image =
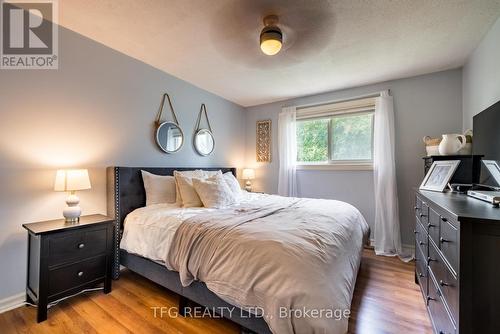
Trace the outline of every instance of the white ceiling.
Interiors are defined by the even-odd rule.
[[[460,67],[500,14],[500,0],[396,0],[341,0],[337,1],[303,0],[182,0],[175,1],[154,0],[59,0],[61,25],[243,106],[249,106],[301,96]],[[260,52],[258,41],[263,17],[267,14],[279,14],[284,34],[284,48],[278,55],[271,57]]]

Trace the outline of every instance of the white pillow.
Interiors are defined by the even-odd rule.
[[[208,179],[199,179],[193,178],[192,180],[193,186],[202,202],[205,207],[210,208],[223,208],[236,203],[236,199],[233,193],[229,187],[224,177],[220,174],[215,176]]]
[[[234,195],[237,201],[238,200],[239,200],[243,194],[239,182],[231,172],[228,172],[223,174],[224,179],[226,183]]]
[[[206,178],[205,175],[204,171],[200,170],[192,170],[190,171],[174,171],[174,177],[178,176],[176,175],[181,175],[190,178],[194,177],[199,178]],[[183,203],[182,197],[179,188],[177,184],[177,177],[176,180],[176,201],[175,201],[178,205],[182,205]]]
[[[176,203],[176,186],[174,177],[170,176],[156,175],[143,170],[141,170],[142,177],[144,185],[146,196],[146,206],[162,203]]]

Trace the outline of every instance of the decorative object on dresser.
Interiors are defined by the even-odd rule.
[[[207,112],[205,104],[201,104],[201,107],[198,116],[194,133],[193,144],[195,149],[197,153],[203,156],[207,156],[213,153],[215,146],[215,140],[210,123]],[[200,123],[203,114],[206,120],[207,126],[209,128],[200,128]]]
[[[426,136],[422,139],[425,145],[427,156],[434,156],[439,155],[439,145],[442,139],[443,138],[431,138],[430,136]]]
[[[435,156],[431,156],[423,157],[424,163],[424,175],[426,175],[432,165],[435,161],[450,160],[459,160],[460,163],[457,169],[451,178],[450,183],[471,184],[478,183],[480,178],[481,164],[481,160],[484,155],[463,155],[441,156],[439,155]]]
[[[249,192],[251,192],[252,191],[251,180],[255,179],[255,170],[250,168],[244,168],[242,172],[242,177],[245,181],[246,180],[245,186],[245,190]]]
[[[262,121],[257,121],[256,126],[256,162],[271,162],[271,137],[272,125],[271,120],[260,120]]]
[[[111,285],[113,257],[113,245],[114,219],[101,215],[81,216],[80,224],[67,224],[63,219],[24,224],[22,225],[28,232],[28,273],[26,291],[27,302],[37,304],[37,322],[47,320],[47,311],[50,306],[57,301],[94,288],[103,283],[103,291],[108,294],[111,290]]]
[[[75,192],[79,190],[83,190],[90,189],[91,187],[88,171],[85,169],[72,169],[68,170],[59,170],[56,172],[56,176],[54,184],[54,191],[61,191],[70,192],[70,194],[66,200],[67,207],[63,211],[63,215],[67,223],[78,223],[81,213],[81,209],[79,205],[79,199]]]
[[[442,155],[450,155],[457,154],[460,150],[464,148],[466,144],[466,137],[461,134],[443,134],[442,139],[439,145],[439,153]]]
[[[500,290],[497,285],[500,280],[500,270],[496,260],[500,251],[500,211],[488,204],[457,193],[439,193],[420,190],[416,192],[415,199],[416,203],[415,208],[416,222],[415,227],[416,245],[415,249],[416,265],[415,281],[419,285],[436,333],[474,334],[479,333],[497,333],[500,326]]]
[[[459,160],[444,160],[442,161],[435,161],[429,170],[420,186],[420,189],[425,190],[429,190],[442,192],[446,187],[453,174],[457,168],[460,162]]]
[[[169,94],[165,93],[162,98],[157,116],[155,123],[156,125],[156,137],[155,135],[156,142],[162,151],[169,154],[178,152],[182,147],[184,143],[184,135],[176,116]],[[163,107],[164,109],[165,99],[167,99],[168,103],[172,116],[173,121],[162,121]]]

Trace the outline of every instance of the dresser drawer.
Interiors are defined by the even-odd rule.
[[[442,293],[442,297],[445,301],[449,308],[452,316],[455,320],[458,319],[459,311],[459,288],[458,281],[454,274],[450,270],[437,250],[433,245],[429,245],[429,266]]]
[[[424,298],[426,298],[428,293],[428,282],[427,258],[423,255],[421,250],[419,246],[416,247],[415,256],[415,268],[417,277],[422,290],[423,295],[424,293]]]
[[[428,249],[427,251],[428,245],[428,236],[425,228],[418,222],[416,224],[415,233],[416,243],[421,249],[425,257],[426,259],[428,255]]]
[[[103,228],[93,229],[83,229],[80,231],[75,231],[55,234],[50,237],[49,242],[49,265],[56,265],[87,258],[104,253],[106,250],[107,230],[104,226]]]
[[[440,228],[441,218],[440,214],[435,211],[431,206],[429,209],[428,226],[427,224],[428,229],[429,237],[436,245],[439,245],[440,232]]]
[[[455,326],[452,321],[443,301],[441,294],[431,273],[429,276],[429,291],[428,306],[434,328],[436,333],[441,334],[455,334],[456,330]]]
[[[421,222],[423,226],[427,226],[428,222],[428,205],[421,199],[417,196],[416,198],[415,213],[417,220]]]
[[[54,269],[49,271],[49,283],[48,281],[49,289],[49,296],[51,296],[79,286],[97,279],[105,277],[106,263],[106,256],[103,255],[73,264]]]
[[[458,245],[459,237],[459,233],[457,227],[453,226],[449,221],[445,219],[441,221],[441,232],[440,236],[439,245],[442,253],[455,273],[457,273],[459,268],[459,243]]]

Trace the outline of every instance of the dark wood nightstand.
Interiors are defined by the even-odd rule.
[[[47,311],[49,304],[62,298],[76,294],[85,289],[93,288],[100,284],[104,284],[103,291],[108,294],[111,290],[111,281],[114,219],[101,215],[81,216],[79,224],[68,224],[62,219],[27,224],[23,224],[24,228],[28,230],[28,270],[26,291],[27,301],[38,305],[37,322],[47,320]]]

